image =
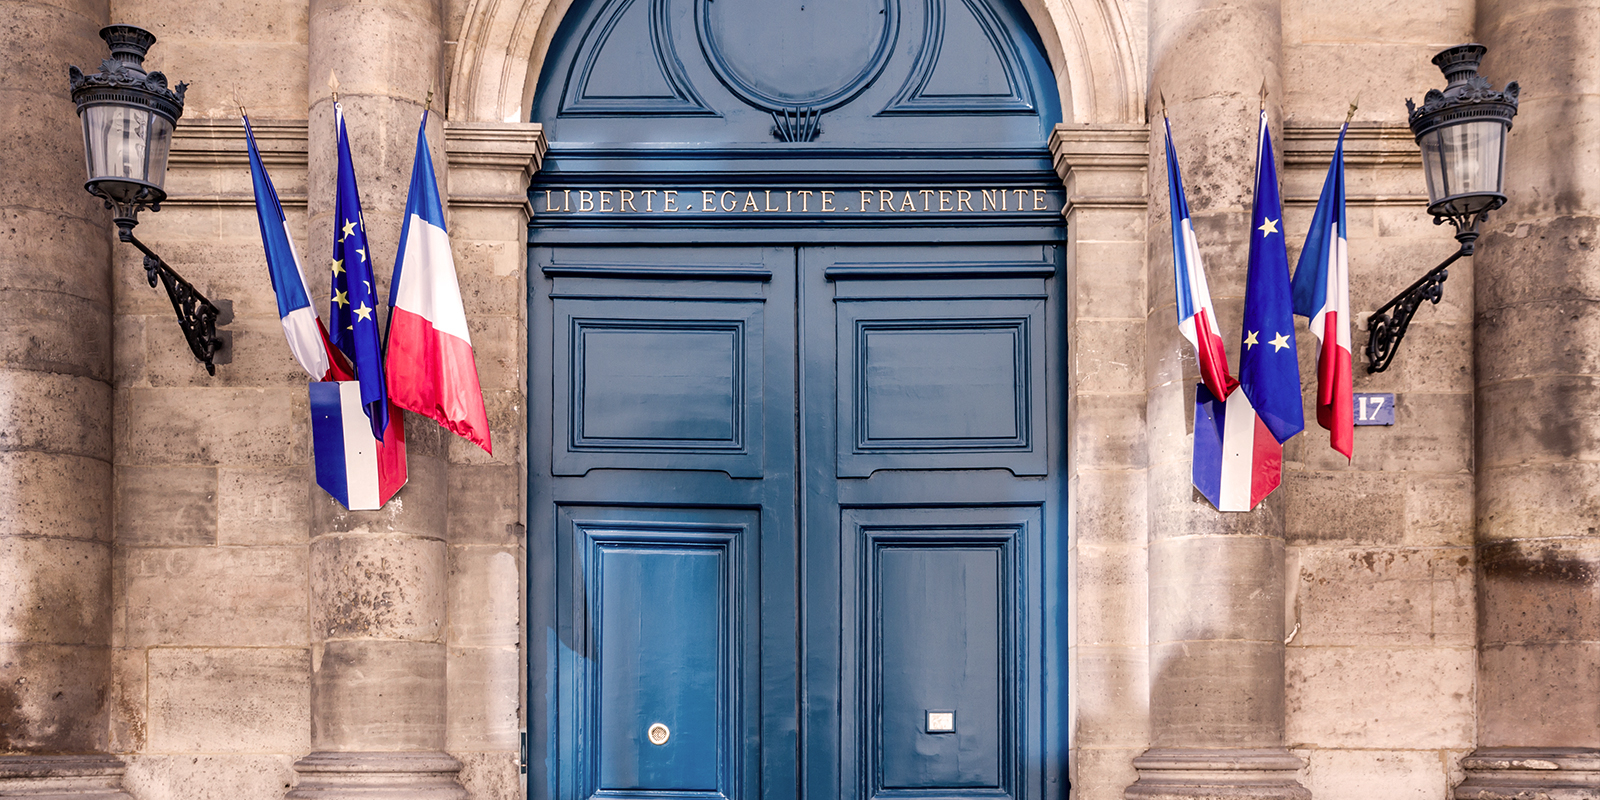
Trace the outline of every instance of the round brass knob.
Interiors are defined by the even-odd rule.
[[[652,744],[657,746],[664,745],[669,739],[671,734],[669,728],[664,724],[658,722],[651,725],[647,731],[647,737]]]

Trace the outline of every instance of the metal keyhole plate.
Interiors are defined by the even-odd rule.
[[[647,737],[652,744],[657,746],[664,745],[669,739],[671,734],[669,728],[664,724],[658,722],[651,725],[647,731]]]

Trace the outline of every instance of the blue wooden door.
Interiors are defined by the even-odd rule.
[[[1063,694],[1057,609],[1062,605],[1061,364],[1057,244],[981,244],[918,246],[535,247],[534,332],[535,417],[549,470],[531,482],[535,516],[530,597],[553,624],[530,691],[547,699],[538,796],[762,798],[1047,797],[1059,787]]]
[[[544,124],[551,148],[530,189],[528,690],[531,798],[705,798],[709,800],[854,800],[902,798],[1047,798],[1064,796],[1064,423],[1061,216],[1064,198],[1045,143],[1060,114],[1054,78],[1017,0],[574,0],[545,57],[530,118]]]

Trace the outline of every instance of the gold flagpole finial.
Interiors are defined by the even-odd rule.
[[[430,80],[429,88],[428,88],[425,101],[425,109],[431,112],[431,108],[434,91],[433,82]]]
[[[232,98],[239,111],[242,118],[247,117],[247,112],[240,99],[238,87],[235,85],[232,90]]]
[[[1167,107],[1164,95],[1164,91],[1158,92],[1158,96],[1161,106],[1162,115],[1165,120],[1167,117]]]
[[[334,71],[330,70],[328,84],[333,99],[336,103],[339,102],[339,92],[340,84]]]
[[[1359,93],[1353,101],[1350,104],[1345,122],[1347,126],[1351,121],[1358,108],[1359,102]]]
[[[1264,111],[1265,101],[1269,94],[1267,82],[1264,77],[1260,90],[1260,103],[1258,107],[1258,111]]]

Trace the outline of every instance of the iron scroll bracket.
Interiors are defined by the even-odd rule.
[[[1449,220],[1457,229],[1458,249],[1451,255],[1371,315],[1368,320],[1367,329],[1369,335],[1366,348],[1368,374],[1385,371],[1393,359],[1413,317],[1424,302],[1439,303],[1442,298],[1443,286],[1449,275],[1448,268],[1459,259],[1473,254],[1479,233],[1479,225],[1487,215],[1488,209],[1469,215],[1443,215],[1435,220],[1436,225]]]
[[[143,264],[149,285],[154,288],[159,280],[169,296],[180,327],[195,358],[204,364],[209,374],[215,376],[215,355],[224,348],[224,341],[217,335],[216,326],[222,311],[171,267],[159,256],[134,236],[131,225],[123,225],[124,219],[116,219],[119,231],[119,239],[136,247],[144,255]]]

